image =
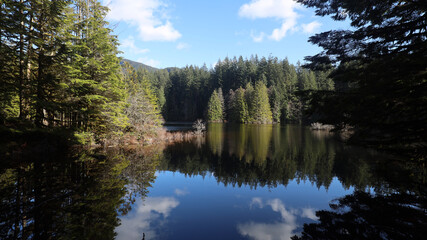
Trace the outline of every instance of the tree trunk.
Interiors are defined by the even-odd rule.
[[[20,0],[20,16],[21,20],[20,24],[21,30],[19,36],[19,79],[18,83],[19,101],[19,118],[22,119],[26,118],[26,114],[24,112],[24,105],[23,107],[24,102],[23,98],[24,80],[24,75],[25,77],[24,70],[24,34],[25,30],[24,15],[24,11],[23,0]]]
[[[27,55],[26,57],[24,66],[26,67],[26,75],[24,79],[25,83],[23,91],[23,101],[22,105],[24,112],[25,116],[26,115],[28,114],[27,109],[29,105],[30,104],[29,99],[26,98],[28,93],[27,92],[27,91],[31,91],[30,87],[25,85],[30,83],[32,70],[31,60],[33,52],[32,40],[33,28],[32,23],[33,25],[33,15],[32,11],[29,11],[29,30],[27,38]]]

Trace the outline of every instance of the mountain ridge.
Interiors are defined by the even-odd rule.
[[[121,62],[120,63],[121,65],[125,63],[123,62],[128,62],[133,68],[137,69],[141,68],[145,69],[149,72],[154,72],[160,70],[160,69],[144,64],[139,62],[124,58],[123,58]]]

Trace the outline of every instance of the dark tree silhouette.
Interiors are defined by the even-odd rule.
[[[426,199],[425,197],[409,194],[401,194],[395,193],[383,195],[373,195],[364,192],[356,191],[355,193],[346,196],[337,200],[337,203],[330,204],[332,211],[321,210],[315,213],[319,218],[320,223],[305,224],[301,236],[294,236],[293,240],[318,239],[424,239],[427,233]]]
[[[353,28],[349,30],[333,30],[314,35],[309,41],[323,48],[322,52],[314,56],[305,58],[311,62],[307,65],[313,69],[322,69],[336,67],[331,76],[336,82],[336,91],[322,92],[313,99],[314,109],[323,115],[323,121],[342,126],[349,124],[357,129],[356,140],[385,148],[396,148],[403,149],[422,157],[426,155],[427,143],[427,101],[425,97],[427,92],[427,65],[425,60],[427,55],[427,5],[425,1],[419,0],[408,1],[394,0],[364,0],[360,1],[344,0],[297,0],[304,5],[316,8],[316,14],[322,16],[329,15],[335,20],[350,20]]]

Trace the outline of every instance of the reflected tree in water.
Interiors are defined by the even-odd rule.
[[[66,239],[70,238],[85,239],[113,239],[115,235],[114,229],[119,223],[117,217],[125,191],[125,181],[118,176],[126,165],[121,161],[114,163],[105,159],[96,159],[100,156],[83,154],[65,159],[59,155],[48,153],[41,153],[36,155],[28,156],[28,161],[19,163],[14,169],[5,169],[1,175],[2,183],[1,194],[2,202],[1,213],[2,219],[0,229],[1,239]]]
[[[166,147],[166,153],[159,166],[160,170],[177,171],[190,175],[213,175],[219,183],[238,187],[245,185],[254,188],[266,186],[272,188],[286,186],[292,181],[308,181],[317,186],[328,189],[334,178],[338,179],[345,188],[355,188],[354,193],[337,200],[331,204],[332,210],[318,211],[316,215],[320,222],[305,225],[302,233],[292,238],[297,239],[423,239],[426,235],[426,224],[425,171],[402,167],[401,162],[397,159],[371,150],[340,144],[328,133],[319,134],[301,126],[273,126],[269,128],[259,128],[248,125],[228,125],[222,130],[223,142],[223,153],[213,152],[208,139],[206,144],[198,147],[190,143],[182,143]],[[239,232],[245,236],[261,236],[253,223],[240,225]],[[295,227],[292,231],[292,235],[303,229]],[[255,156],[262,157],[261,161],[255,160]],[[256,148],[263,148],[268,151],[260,151]]]
[[[377,154],[373,152],[360,151],[351,147],[344,147],[333,140],[331,135],[326,134],[322,135],[317,134],[304,127],[290,125],[286,126],[272,125],[263,126],[255,125],[228,125],[224,127],[220,124],[215,124],[215,128],[210,128],[206,138],[207,143],[200,147],[190,143],[178,143],[165,148],[166,153],[159,166],[160,170],[178,171],[190,175],[205,175],[210,172],[221,182],[226,185],[230,184],[234,186],[248,185],[254,188],[258,186],[276,187],[282,185],[286,186],[290,180],[305,181],[310,181],[320,188],[322,186],[328,188],[334,177],[338,177],[347,187],[354,186],[361,189],[371,187],[372,177],[370,173],[378,168],[369,163],[376,163]]]
[[[268,156],[271,141],[271,137],[273,129],[273,125],[232,125],[236,127],[236,130],[231,131],[227,132],[227,151],[230,156],[234,155],[238,157],[241,161],[243,158],[245,162],[249,164],[255,161],[257,165],[261,167],[263,166]]]
[[[249,125],[246,131],[249,133],[248,144],[246,148],[248,155],[245,162],[250,163],[252,160],[249,156],[253,156],[253,160],[259,167],[265,166],[265,162],[267,159],[269,153],[273,125]]]
[[[208,126],[207,136],[209,145],[212,152],[216,155],[220,155],[222,154],[223,146],[223,124],[217,123],[209,123]]]
[[[163,156],[163,150],[164,146],[160,145],[155,146],[150,146],[141,148],[129,149],[115,149],[112,153],[108,153],[108,155],[119,156],[127,160],[129,165],[122,171],[121,176],[125,178],[127,183],[126,187],[127,191],[123,205],[123,210],[122,214],[125,215],[131,209],[131,205],[135,203],[136,199],[140,198],[145,199],[148,193],[148,189],[156,179],[155,174],[159,161]]]
[[[241,159],[245,156],[246,152],[246,145],[248,136],[247,131],[245,131],[248,125],[242,124],[238,124],[240,125],[235,125],[237,130],[233,131],[229,131],[228,136],[229,136],[227,140],[229,147],[229,154],[231,155],[235,155],[240,159]]]
[[[144,197],[147,193],[146,189],[154,179],[155,165],[151,156],[143,157],[137,153],[130,151],[111,151],[107,153],[91,151],[65,151],[42,146],[45,144],[40,144],[27,150],[18,147],[0,156],[5,160],[0,173],[0,239],[114,239],[116,235],[115,229],[120,223],[118,218],[120,214],[126,214],[130,209],[131,195]],[[53,142],[45,146],[56,146]],[[158,152],[153,150],[153,157]]]

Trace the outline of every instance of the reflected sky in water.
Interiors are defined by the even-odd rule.
[[[346,146],[334,140],[332,135],[326,132],[312,131],[308,128],[294,125],[254,125],[210,124],[206,135],[191,142],[179,143],[166,147],[157,169],[155,181],[149,189],[149,193],[144,201],[138,200],[129,214],[121,218],[121,226],[117,227],[118,239],[141,239],[144,233],[146,239],[252,239],[261,240],[288,239],[301,233],[304,225],[318,222],[317,211],[329,208],[329,203],[333,200],[353,193],[355,188],[370,191],[378,180],[377,175],[372,174],[372,159],[378,159],[378,155],[368,150]]]
[[[288,239],[301,231],[304,223],[314,222],[317,218],[314,214],[316,210],[327,208],[329,201],[346,194],[351,193],[353,189],[345,189],[335,177],[327,190],[323,187],[318,188],[308,181],[304,182],[291,181],[287,186],[280,186],[276,188],[259,187],[255,190],[249,186],[236,187],[226,186],[210,174],[203,176],[187,176],[178,172],[163,171],[157,173],[157,178],[150,191],[149,196],[144,201],[138,200],[130,213],[122,218],[121,226],[117,228],[118,239],[141,239],[144,232],[147,239],[276,239]]]
[[[374,226],[370,231],[371,236],[393,236],[396,232],[400,233],[397,225],[391,234],[387,229],[376,229],[377,220],[370,219],[370,215],[377,215],[376,211],[383,211],[376,205],[387,205],[389,192],[413,191],[410,176],[407,171],[397,166],[388,157],[371,150],[345,145],[335,140],[333,135],[324,131],[312,131],[306,127],[294,125],[253,125],[209,124],[206,135],[195,139],[191,142],[178,143],[166,147],[157,167],[156,178],[145,200],[136,202],[127,216],[122,217],[122,225],[117,229],[118,239],[141,239],[144,233],[146,239],[229,239],[284,240],[292,237],[325,234],[327,239],[335,234],[334,227],[325,231],[315,231],[317,226],[329,226],[328,221],[334,221],[331,217],[319,218],[319,211],[324,216],[335,216],[330,207],[330,203],[341,198],[351,199],[351,206],[344,200],[342,210],[351,210],[350,214],[361,214],[368,219],[361,221],[367,226],[360,226],[349,235],[338,235],[343,238],[359,234],[363,235],[368,226]],[[359,199],[366,202],[373,200],[381,204],[374,204],[372,214],[364,214],[356,203]],[[355,222],[348,221],[339,231],[340,234],[350,231]],[[399,176],[399,182],[394,177],[390,180],[390,176]],[[344,215],[340,221],[346,220]],[[402,232],[413,231],[406,229]],[[405,212],[409,209],[401,209]]]
[[[371,150],[345,145],[335,140],[328,132],[314,131],[302,126],[210,124],[205,136],[195,138],[189,142],[182,142],[169,145],[152,145],[148,147],[68,150],[60,148],[55,139],[28,141],[7,143],[7,147],[0,149],[0,203],[0,239],[138,239],[219,239],[287,239],[294,237],[301,239],[312,239],[320,236],[324,239],[377,239],[384,236],[388,239],[423,239],[427,234],[427,207],[425,169],[406,163],[402,165],[397,160]]]

